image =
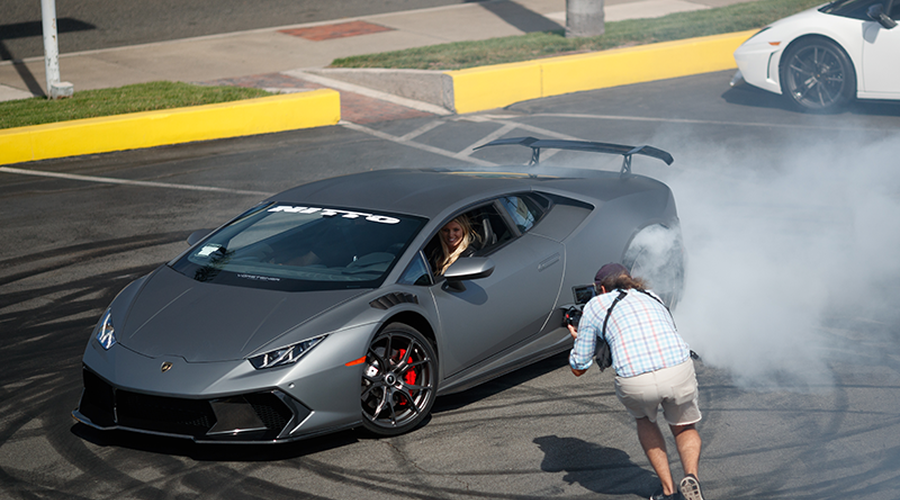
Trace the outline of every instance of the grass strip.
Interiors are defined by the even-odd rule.
[[[107,89],[76,91],[71,98],[52,100],[42,97],[0,102],[0,129],[35,125],[87,118],[108,116],[138,112],[177,108],[234,101],[271,95],[271,93],[261,89],[230,86],[205,86],[176,82],[159,81],[125,86],[117,88]]]
[[[357,68],[377,68],[451,70],[528,60],[572,53],[588,52],[741,31],[759,28],[779,19],[821,4],[823,0],[759,0],[724,7],[670,14],[660,18],[627,20],[605,23],[605,34],[595,37],[565,38],[564,31],[541,32],[476,41],[457,42],[390,52],[335,59],[330,67]]]

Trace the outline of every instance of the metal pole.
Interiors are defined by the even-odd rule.
[[[566,38],[586,37],[602,35],[605,31],[604,14],[604,0],[566,0]]]
[[[45,58],[45,67],[47,95],[52,99],[57,99],[63,97],[69,97],[73,95],[73,87],[71,83],[60,81],[57,23],[55,0],[41,0],[42,16],[42,24]]]

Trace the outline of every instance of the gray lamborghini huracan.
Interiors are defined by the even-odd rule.
[[[498,140],[482,146],[520,145],[532,148],[530,165],[460,170],[393,169],[367,172],[305,184],[270,197],[217,229],[192,234],[188,251],[122,289],[98,322],[83,356],[84,391],[73,416],[87,426],[187,438],[200,442],[256,443],[283,442],[359,426],[381,436],[413,430],[428,414],[437,396],[459,391],[571,348],[572,340],[563,325],[563,310],[589,298],[594,272],[607,261],[622,261],[673,306],[681,291],[683,268],[681,234],[672,191],[660,181],[631,173],[632,155],[644,155],[672,163],[672,157],[660,149],[591,142],[515,138]],[[457,260],[440,276],[429,261],[442,226],[464,213],[477,234],[474,255]],[[623,155],[622,172],[539,165],[541,149],[566,149]]]

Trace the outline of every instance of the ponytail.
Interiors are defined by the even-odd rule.
[[[640,278],[633,277],[626,271],[620,272],[620,274],[604,278],[599,284],[603,286],[608,291],[616,289],[624,290],[631,289],[635,289],[641,291],[645,291],[647,287],[646,282]]]

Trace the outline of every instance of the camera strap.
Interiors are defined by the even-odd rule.
[[[611,311],[619,301],[623,299],[628,293],[624,290],[620,290],[618,295],[614,300],[607,310],[602,327],[601,336],[596,339],[596,344],[594,356],[596,365],[601,372],[612,365],[612,359],[610,346],[605,337],[606,330]]]
[[[618,296],[614,300],[607,310],[605,318],[603,324],[601,333],[603,341],[606,341],[605,336],[608,321],[611,313],[613,309],[619,301],[623,299],[627,294],[626,290],[620,290]]]

